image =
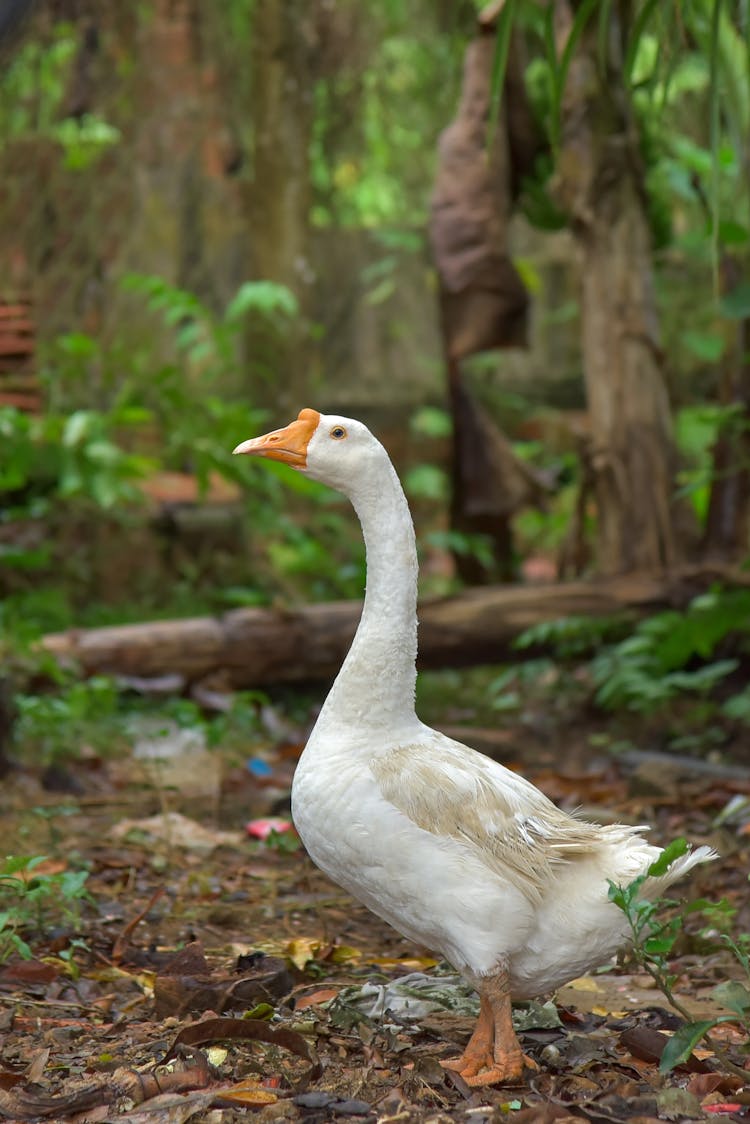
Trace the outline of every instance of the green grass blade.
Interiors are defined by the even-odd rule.
[[[506,0],[498,18],[491,76],[490,103],[487,137],[488,147],[497,126],[504,88],[511,35],[515,20],[519,0]]]
[[[720,132],[719,69],[719,39],[722,4],[724,0],[714,0],[711,19],[709,50],[709,83],[711,174],[710,190],[712,266],[714,289],[717,296],[719,292],[719,226],[721,206],[720,201],[720,167],[719,156]]]
[[[578,9],[560,57],[559,64],[555,69],[553,86],[550,129],[553,150],[559,146],[561,130],[561,111],[562,99],[568,73],[576,47],[588,22],[601,0],[584,0]]]
[[[609,55],[610,20],[611,14],[612,0],[601,0],[599,9],[597,37],[598,51],[598,63],[601,73],[606,75]]]
[[[645,0],[636,17],[628,41],[623,68],[626,81],[630,82],[638,51],[644,33],[654,13],[663,7],[663,0]]]

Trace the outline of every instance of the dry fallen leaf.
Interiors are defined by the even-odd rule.
[[[275,1103],[278,1099],[278,1095],[263,1087],[257,1079],[248,1078],[234,1085],[215,1090],[215,1099],[252,1106],[257,1106]]]
[[[239,1040],[263,1042],[277,1045],[310,1062],[311,1068],[306,1080],[316,1080],[321,1074],[321,1065],[316,1051],[303,1035],[284,1027],[272,1027],[266,1022],[261,1020],[230,1018],[208,1018],[183,1028],[173,1041],[164,1059],[163,1065],[175,1057],[181,1046],[198,1046],[225,1040]]]
[[[327,988],[318,990],[308,995],[295,998],[295,1002],[294,1006],[296,1011],[303,1010],[312,1006],[318,1005],[336,998],[339,990],[331,988]]]

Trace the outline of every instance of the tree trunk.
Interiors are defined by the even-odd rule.
[[[736,410],[726,421],[719,432],[712,451],[713,475],[706,525],[702,546],[704,558],[742,561],[748,554],[750,528],[750,320],[743,318],[738,324],[735,339],[722,360],[719,390],[719,400],[722,406]],[[726,255],[722,263],[722,285],[725,291],[730,291],[742,280],[741,264]]]
[[[251,177],[247,185],[246,204],[250,227],[250,277],[285,284],[297,297],[302,319],[283,336],[256,323],[248,329],[247,350],[255,372],[285,371],[284,380],[273,380],[274,406],[300,408],[302,388],[309,386],[309,357],[303,358],[302,349],[309,346],[303,329],[314,275],[309,256],[309,215],[311,202],[310,151],[314,111],[315,54],[318,49],[316,15],[319,0],[258,0],[253,9],[251,103],[246,109],[253,122]],[[257,397],[258,385],[251,388]]]
[[[85,675],[102,673],[146,678],[178,674],[184,683],[196,682],[217,671],[224,671],[226,680],[235,688],[282,682],[331,680],[339,669],[353,637],[362,608],[359,602],[337,602],[313,605],[286,612],[269,609],[239,609],[217,617],[155,622],[52,634],[43,639],[42,647],[63,662],[75,660]],[[420,666],[426,668],[470,666],[519,658],[512,648],[513,639],[531,626],[569,616],[611,616],[623,612],[650,613],[661,608],[683,606],[718,579],[733,580],[733,576],[713,569],[664,578],[636,575],[594,582],[572,582],[546,586],[471,589],[453,598],[424,603],[420,610]]]
[[[583,368],[592,428],[592,460],[597,518],[597,563],[602,574],[614,574],[636,570],[658,571],[678,558],[673,500],[674,453],[670,409],[660,346],[654,293],[650,237],[637,132],[622,71],[621,49],[626,29],[632,25],[630,0],[617,0],[610,7],[607,66],[602,64],[598,19],[589,19],[570,66],[562,106],[561,139],[556,194],[568,213],[580,253]],[[556,34],[560,54],[569,37],[577,4],[555,0]]]

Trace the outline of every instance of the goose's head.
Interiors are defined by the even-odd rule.
[[[364,475],[374,458],[383,458],[382,446],[363,423],[346,417],[322,414],[312,409],[303,409],[296,420],[285,427],[243,442],[234,449],[233,453],[260,456],[285,463],[315,479],[344,492],[350,492],[353,482]]]

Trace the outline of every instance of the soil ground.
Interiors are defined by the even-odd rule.
[[[265,842],[249,837],[246,822],[284,809],[298,744],[268,745],[261,778],[234,756],[218,780],[192,775],[193,796],[139,774],[131,758],[83,754],[52,781],[75,792],[50,793],[35,769],[17,768],[5,779],[0,797],[5,853],[48,855],[41,874],[87,867],[90,896],[78,919],[49,913],[23,930],[34,959],[8,958],[0,968],[0,1119],[224,1123],[254,1117],[258,1120],[444,1122],[588,1120],[745,1119],[750,1111],[750,1088],[708,1049],[697,1048],[687,1064],[662,1077],[657,1066],[665,1041],[681,1023],[651,979],[626,960],[565,986],[555,997],[555,1006],[536,1004],[517,1010],[524,1050],[538,1064],[518,1086],[472,1090],[437,1064],[465,1044],[473,1023],[462,996],[428,950],[412,945],[325,879],[285,833]],[[525,774],[560,804],[601,818],[649,824],[658,843],[681,835],[718,846],[722,861],[698,870],[681,890],[690,898],[729,899],[736,933],[750,930],[747,884],[750,838],[741,822],[715,826],[724,809],[750,793],[750,770],[695,772],[678,759],[671,770],[648,759],[627,765],[606,755],[562,753],[560,745],[519,727],[496,734],[474,730],[473,740]],[[674,991],[696,1019],[720,1014],[711,989],[742,971],[702,914],[694,914],[673,952]],[[410,1020],[402,1011],[366,1012],[359,993],[367,982],[386,986],[414,972],[446,984],[441,1007]],[[734,1021],[718,1026],[715,1037],[738,1067],[746,1060],[747,1039]]]

